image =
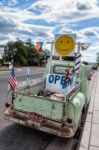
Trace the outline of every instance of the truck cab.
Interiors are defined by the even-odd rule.
[[[87,73],[87,69],[86,65],[82,64],[81,64],[79,73],[75,75],[73,71],[74,67],[74,62],[72,61],[50,60],[52,61],[48,62],[45,68],[44,73],[42,78],[38,79],[30,80],[27,86],[27,81],[22,87],[21,82],[18,86],[17,89],[12,95],[12,100],[10,105],[6,110],[4,114],[5,119],[7,119],[17,123],[20,124],[39,130],[52,134],[59,136],[59,137],[70,138],[74,136],[76,132],[79,125],[82,113],[82,111],[84,107],[88,102],[87,103],[88,84]],[[69,76],[68,74],[69,80],[67,85],[66,81],[66,77],[65,74],[68,67],[69,69]]]

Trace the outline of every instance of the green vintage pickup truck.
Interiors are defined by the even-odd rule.
[[[75,134],[77,130],[81,120],[81,117],[83,109],[85,109],[87,104],[88,104],[87,97],[88,89],[87,68],[86,64],[81,64],[79,74],[77,75],[76,76],[73,72],[74,66],[74,62],[70,61],[69,62],[69,77],[70,81],[66,84],[65,72],[68,67],[68,62],[66,61],[56,60],[54,60],[50,61],[46,66],[44,72],[43,77],[39,79],[31,80],[27,83],[26,80],[22,86],[22,82],[18,85],[17,90],[12,95],[12,100],[11,104],[6,110],[3,116],[7,119],[17,123],[20,124],[49,133],[62,137],[67,138],[73,137]]]

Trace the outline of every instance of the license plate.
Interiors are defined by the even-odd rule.
[[[34,121],[39,122],[43,122],[43,120],[44,120],[42,116],[36,113],[32,112],[29,113],[29,118]]]

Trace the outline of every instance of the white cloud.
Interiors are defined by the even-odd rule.
[[[97,0],[89,1],[91,0],[45,0],[39,0],[34,2],[31,6],[26,9],[22,9],[17,7],[13,7],[19,4],[20,0],[8,0],[8,5],[4,6],[3,3],[5,3],[5,0],[2,0],[2,2],[0,2],[0,28],[1,42],[3,42],[9,40],[15,40],[19,35],[19,38],[25,39],[29,37],[29,38],[33,38],[34,42],[38,39],[47,41],[51,38],[53,38],[55,33],[59,34],[62,33],[75,33],[77,36],[77,41],[85,42],[89,42],[92,43],[92,44],[88,50],[88,53],[93,52],[91,53],[95,55],[99,45],[95,45],[92,47],[93,43],[97,43],[99,40],[99,27],[95,27],[93,26],[89,28],[88,26],[87,28],[86,20],[90,18],[99,18],[99,5],[97,5]],[[79,19],[85,21],[86,26],[82,29],[78,30],[79,29],[73,30],[71,25],[70,24],[74,25],[74,21],[78,23]],[[43,23],[42,25],[41,25],[38,20],[41,20],[48,23],[49,27],[48,25]],[[29,20],[33,21],[33,23],[29,24]],[[87,56],[84,56],[89,58],[88,54]],[[87,52],[83,52],[86,53],[87,55]]]
[[[97,53],[99,52],[99,43],[92,43],[86,51],[83,51],[81,52],[83,57],[82,56],[82,60],[84,60],[90,62],[96,62]]]
[[[48,37],[52,36],[52,27],[43,26],[39,25],[37,25],[26,23],[24,22],[28,20],[28,19],[32,19],[33,18],[33,14],[32,14],[29,12],[25,10],[13,9],[10,11],[10,9],[6,7],[6,10],[5,12],[4,9],[5,7],[2,7],[2,10],[0,12],[0,19],[2,16],[2,20],[0,20],[0,27],[3,23],[3,27],[2,25],[3,31],[1,28],[1,33],[5,33],[4,32],[8,33],[10,32],[12,36],[13,31],[15,33],[15,37],[18,32],[21,35],[18,36],[22,37],[21,34],[24,34],[26,35],[26,38],[30,36],[29,35],[33,37],[35,36],[36,38],[36,36],[40,38],[40,36],[42,36],[41,40],[42,39],[44,35],[44,38],[48,36]],[[36,17],[35,15],[34,19]]]
[[[86,0],[81,0],[83,1],[78,0],[74,1],[76,0],[68,0],[70,1],[64,0],[66,1],[58,0],[39,0],[30,7],[32,9],[34,9],[40,12],[42,14],[38,15],[37,16],[37,20],[38,18],[45,19],[47,20],[45,21],[52,22],[59,22],[61,23],[66,22],[64,23],[69,22],[71,22],[80,20],[89,18],[94,17],[99,17],[99,7],[97,5],[97,1],[95,0],[93,0],[91,3],[90,0],[87,0],[87,3]]]
[[[91,44],[96,43],[99,41],[99,27],[89,27],[91,28],[86,28],[79,31],[76,31],[78,38],[79,41],[84,42],[93,43]]]

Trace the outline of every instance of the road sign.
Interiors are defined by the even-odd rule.
[[[47,74],[46,85],[46,90],[50,90],[49,91],[51,90],[52,92],[61,93],[66,93],[66,90],[68,92],[70,90],[73,83],[73,78],[75,77],[71,76],[70,77],[70,82],[69,82],[67,86],[66,84],[66,80],[65,75],[53,74]]]
[[[56,38],[55,45],[55,49],[57,53],[58,54],[62,56],[66,56],[71,55],[72,52],[73,54],[75,47],[75,43],[76,35],[74,34],[64,34],[62,35],[56,35],[55,40]]]

